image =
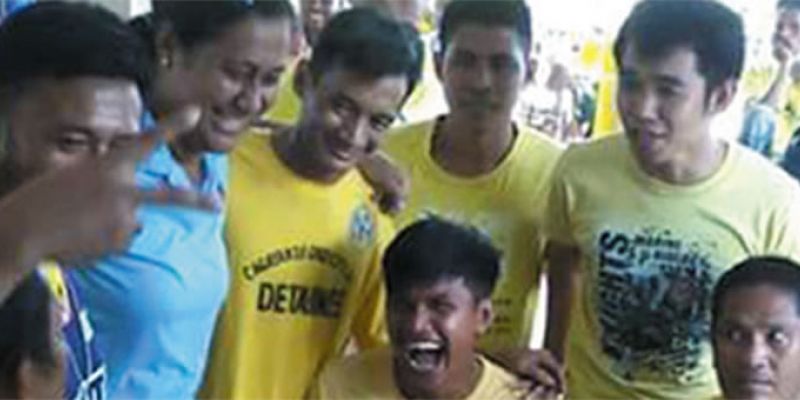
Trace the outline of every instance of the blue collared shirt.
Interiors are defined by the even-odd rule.
[[[107,393],[110,398],[159,398],[180,399],[193,398],[201,382],[216,318],[226,295],[229,280],[223,236],[224,210],[210,212],[170,206],[143,205],[138,212],[141,229],[135,236],[127,252],[104,259],[91,268],[73,270],[80,293],[89,309],[99,348],[105,356],[107,367]],[[149,190],[166,187],[198,191],[207,196],[217,197],[222,205],[226,193],[227,159],[225,155],[205,154],[202,160],[204,176],[200,184],[193,184],[182,166],[177,162],[166,144],[162,144],[137,168],[137,186]]]

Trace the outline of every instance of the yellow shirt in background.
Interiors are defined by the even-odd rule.
[[[593,126],[593,134],[592,138],[600,138],[618,133],[622,131],[622,126],[616,104],[616,99],[618,87],[616,62],[613,55],[612,44],[608,43],[602,50],[601,56],[603,61],[602,73],[598,85],[598,91],[596,103],[596,108]]]
[[[384,347],[350,357],[334,361],[324,369],[311,395],[312,399],[328,400],[379,399],[383,400],[396,399],[404,399],[393,378],[391,348]],[[514,399],[520,396],[511,389],[515,382],[515,377],[508,372],[481,356],[478,361],[483,365],[483,370],[477,387],[465,400],[487,400]]]
[[[234,151],[231,160],[231,176],[226,235],[231,272],[231,290],[217,328],[202,394],[203,398],[282,399],[302,398],[321,369],[330,360],[341,355],[352,336],[362,349],[385,343],[382,280],[380,261],[382,250],[392,235],[391,222],[378,214],[369,201],[370,190],[356,171],[350,172],[334,184],[324,185],[298,177],[281,162],[273,149],[270,135],[248,134]]]
[[[431,143],[436,122],[433,120],[396,129],[385,138],[384,150],[410,176],[411,188],[406,208],[395,218],[398,228],[407,226],[431,212],[451,220],[475,226],[490,237],[494,245],[503,252],[503,273],[493,296],[495,318],[492,327],[481,339],[481,349],[494,350],[510,347],[527,346],[530,340],[532,320],[535,313],[543,255],[542,220],[551,174],[562,148],[547,136],[521,128],[510,152],[500,165],[488,174],[473,178],[461,178],[444,171],[431,156]]]
[[[302,106],[302,101],[296,93],[294,89],[294,83],[296,68],[300,60],[298,57],[283,73],[280,79],[276,96],[275,101],[263,117],[269,121],[285,125],[293,125],[299,117]]]
[[[578,246],[582,255],[583,286],[577,305],[573,310],[566,359],[569,396],[576,399],[603,398],[612,399],[637,398],[688,399],[710,398],[720,393],[711,358],[709,340],[709,306],[713,285],[722,273],[748,256],[771,254],[800,258],[800,188],[787,174],[759,155],[733,143],[719,171],[703,182],[689,186],[671,185],[646,175],[636,163],[625,136],[618,135],[596,141],[570,147],[559,161],[548,207],[548,231],[556,241]]]

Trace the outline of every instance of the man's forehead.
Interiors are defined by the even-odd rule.
[[[43,118],[53,118],[62,124],[83,126],[100,130],[125,131],[131,132],[138,130],[138,121],[143,109],[141,96],[134,82],[121,79],[93,78],[76,78],[72,79],[50,79],[38,83],[32,88],[30,100],[35,103],[30,106],[40,109]]]
[[[477,23],[463,23],[454,31],[447,48],[462,51],[467,51],[483,53],[506,53],[516,51],[523,51],[523,40],[513,27],[502,25],[493,25]],[[491,41],[493,46],[485,46],[485,40]]]

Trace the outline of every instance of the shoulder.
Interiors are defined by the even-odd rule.
[[[428,120],[425,121],[399,126],[392,129],[386,133],[382,147],[393,156],[403,155],[408,152],[418,150],[419,147],[423,147],[437,120]]]
[[[327,364],[318,378],[317,389],[321,398],[380,398],[393,391],[394,384],[391,375],[391,350],[387,347],[382,347],[377,349],[365,351],[354,355],[334,360]]]

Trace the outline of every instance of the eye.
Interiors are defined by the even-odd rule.
[[[381,116],[376,116],[371,118],[370,124],[373,129],[377,131],[384,131],[390,128],[394,122],[395,118],[396,117],[385,115]]]
[[[67,133],[58,137],[55,142],[59,150],[69,153],[73,153],[85,151],[90,145],[90,141],[88,135],[77,133]]]
[[[349,101],[341,97],[336,96],[332,99],[330,103],[333,110],[336,114],[342,117],[348,118],[358,114],[358,111],[354,105]]]
[[[767,340],[770,346],[777,347],[783,347],[787,346],[790,342],[789,336],[786,331],[780,328],[779,328],[769,330],[767,337]]]
[[[270,72],[263,77],[261,81],[262,86],[267,87],[273,87],[279,84],[282,73],[280,72]]]
[[[434,299],[431,303],[431,309],[438,314],[443,315],[449,314],[455,311],[455,305],[448,301],[444,299]]]
[[[676,87],[672,86],[665,85],[663,86],[658,86],[657,91],[660,96],[670,98],[668,97],[673,97],[677,96],[680,92]]]
[[[228,78],[235,81],[243,81],[247,80],[250,72],[248,69],[242,66],[224,65],[222,69],[223,74]]]
[[[726,340],[735,343],[743,343],[745,340],[745,332],[741,329],[733,327],[729,327],[722,330],[722,337]]]

